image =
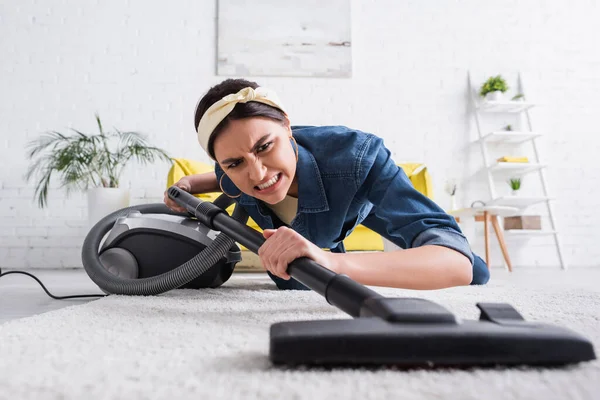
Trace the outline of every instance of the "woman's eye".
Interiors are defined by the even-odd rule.
[[[273,143],[274,142],[268,142],[264,144],[257,148],[256,152],[259,153],[260,153],[268,149]],[[230,164],[226,167],[229,169],[237,167],[241,162],[241,160]]]
[[[264,144],[257,149],[257,152],[261,152],[267,150],[272,144],[272,142],[268,142]]]
[[[228,168],[228,169],[237,167],[239,165],[240,161],[236,161],[236,162],[229,164],[227,168]]]

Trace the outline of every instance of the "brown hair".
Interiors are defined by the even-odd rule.
[[[281,110],[263,103],[256,102],[252,102],[238,103],[225,119],[216,127],[209,138],[208,147],[209,155],[216,160],[214,153],[214,140],[224,128],[228,125],[229,121],[259,116],[272,119],[285,124],[287,117]],[[199,102],[195,111],[194,130],[196,130],[201,119],[205,112],[215,103],[227,95],[236,93],[242,89],[248,87],[255,89],[260,86],[256,82],[240,79],[228,79],[209,89]]]

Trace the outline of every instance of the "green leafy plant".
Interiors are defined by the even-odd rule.
[[[488,93],[496,91],[506,92],[509,88],[506,82],[501,75],[497,75],[497,76],[489,78],[482,86],[480,90],[480,96],[484,96]]]
[[[507,131],[512,131],[512,127],[510,124],[506,126],[505,129]]]
[[[512,190],[519,190],[521,187],[521,179],[519,178],[513,178],[509,180],[509,184]]]
[[[87,190],[90,186],[115,188],[119,186],[119,180],[126,165],[133,159],[145,165],[156,160],[161,160],[172,163],[171,157],[163,150],[149,145],[144,135],[136,132],[126,131],[104,132],[100,118],[96,113],[96,120],[99,130],[98,134],[86,134],[75,129],[70,129],[74,132],[69,135],[54,131],[45,132],[39,138],[28,143],[26,147],[28,159],[32,162],[26,174],[27,182],[39,175],[34,196],[37,197],[39,207],[42,208],[47,205],[47,196],[53,174],[57,173],[60,177],[60,187],[65,187],[68,193],[73,190]]]
[[[515,101],[517,100],[524,99],[524,94],[519,93],[514,96],[513,96],[511,100]]]

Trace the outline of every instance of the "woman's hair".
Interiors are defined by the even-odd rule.
[[[249,102],[245,103],[237,103],[234,108],[229,114],[214,130],[209,139],[208,146],[209,155],[216,160],[214,153],[214,140],[219,134],[228,124],[232,120],[238,120],[251,117],[263,117],[272,119],[281,123],[285,123],[287,119],[283,111],[263,103],[255,102]],[[254,82],[241,79],[228,79],[209,89],[199,102],[195,112],[194,130],[196,130],[201,119],[205,112],[215,103],[227,95],[236,93],[242,89],[249,87],[255,89],[260,86]]]

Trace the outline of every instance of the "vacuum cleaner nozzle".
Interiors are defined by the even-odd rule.
[[[596,359],[593,347],[588,340],[570,330],[546,324],[526,322],[512,306],[502,303],[482,303],[476,304],[481,310],[480,320],[458,320],[453,314],[441,312],[444,308],[432,302],[421,299],[399,299],[391,299],[397,312],[395,317],[386,320],[378,317],[364,317],[353,319],[283,322],[272,325],[270,332],[270,359],[274,364],[295,365],[391,365],[401,368],[419,368],[515,365],[541,365],[548,366],[569,364]]]

